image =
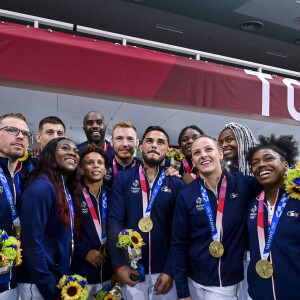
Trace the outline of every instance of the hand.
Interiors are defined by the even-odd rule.
[[[120,278],[115,272],[112,276],[111,281],[111,286],[113,286],[116,281],[120,287],[121,285],[122,287],[123,283]]]
[[[191,300],[191,299],[190,295],[189,297],[181,298],[178,300]]]
[[[39,148],[31,150],[31,154],[30,157],[34,159],[38,157],[39,156],[41,152],[41,148]]]
[[[91,264],[96,268],[98,268],[101,264],[105,262],[106,260],[105,256],[100,252],[98,250],[92,249],[88,252],[88,253],[85,258],[85,260]]]
[[[169,167],[165,170],[166,175],[169,176],[173,177],[174,176],[180,178],[181,178],[181,175],[180,175],[178,170],[176,170],[172,167],[171,166]]]
[[[139,274],[137,270],[133,270],[126,266],[127,265],[122,265],[124,266],[119,267],[117,271],[117,274],[121,281],[125,284],[130,285],[128,286],[133,287],[140,281],[132,281],[130,278],[130,276],[132,273],[136,275],[140,275]]]
[[[182,180],[183,180],[185,184],[189,184],[190,183],[194,180],[192,176],[188,173],[187,172],[182,175]]]
[[[169,292],[173,285],[173,278],[166,274],[162,273],[158,278],[154,286],[154,290],[156,295],[162,294],[166,294]]]

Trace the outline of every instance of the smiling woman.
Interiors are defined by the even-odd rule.
[[[238,285],[243,279],[243,258],[247,240],[246,226],[247,208],[249,200],[262,189],[253,177],[243,175],[240,171],[232,174],[222,169],[223,152],[215,138],[203,134],[195,140],[191,147],[192,160],[200,175],[197,179],[183,189],[178,196],[174,215],[172,237],[172,249],[174,265],[173,270],[179,300],[180,299],[224,299],[232,300],[237,299]]]
[[[248,272],[249,294],[251,298],[259,300],[279,299],[299,299],[300,265],[299,261],[300,245],[300,236],[299,232],[300,220],[300,202],[296,197],[289,185],[284,190],[284,180],[287,179],[287,168],[291,167],[289,174],[294,173],[290,180],[293,185],[298,187],[299,181],[299,164],[292,167],[298,154],[298,145],[292,136],[281,136],[277,138],[273,135],[270,137],[259,136],[259,144],[249,150],[248,160],[252,167],[253,174],[256,179],[263,187],[263,191],[258,195],[252,199],[248,212],[248,228],[250,239],[250,261]],[[286,288],[286,282],[288,282],[288,288]]]
[[[79,229],[80,206],[77,189],[79,185],[77,171],[77,166],[79,162],[79,153],[77,147],[71,140],[64,138],[56,138],[47,143],[41,154],[39,163],[30,175],[28,180],[25,184],[25,189],[21,197],[21,240],[23,251],[24,262],[18,273],[19,290],[21,299],[29,299],[32,294],[39,299],[56,299],[58,290],[56,288],[58,281],[64,274],[68,274],[69,267],[74,247],[73,237],[78,233]]]

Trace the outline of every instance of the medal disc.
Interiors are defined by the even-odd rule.
[[[73,256],[74,253],[74,241],[72,238],[71,245],[71,252]]]
[[[14,236],[17,237],[19,239],[20,239],[21,227],[22,226],[14,226],[11,233],[13,237]]]
[[[153,223],[151,219],[149,218],[144,218],[140,219],[140,220],[138,224],[139,229],[143,232],[149,232],[151,231],[153,227]]]
[[[105,243],[101,245],[99,249],[99,253],[100,252],[106,257],[108,257],[109,253],[109,249],[107,244]]]
[[[212,241],[209,246],[209,251],[212,256],[216,258],[220,258],[224,253],[224,248],[221,242],[216,241]]]
[[[269,261],[265,260],[259,260],[256,264],[255,268],[258,275],[261,277],[266,279],[271,277],[273,274],[273,267],[271,263]]]

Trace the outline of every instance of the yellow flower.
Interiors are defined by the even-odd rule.
[[[10,258],[6,256],[2,253],[0,253],[0,267],[5,267],[8,263],[9,259]]]
[[[62,295],[62,299],[67,300],[76,300],[80,298],[81,296],[81,292],[82,288],[78,282],[74,281],[70,281],[62,290],[61,295]]]
[[[180,163],[182,161],[184,157],[182,153],[178,150],[175,151],[175,157],[174,155],[175,160],[179,161]]]
[[[129,235],[130,240],[134,248],[141,248],[143,245],[143,240],[141,236],[138,232],[134,231],[133,233],[132,231]]]
[[[29,155],[27,149],[24,153],[23,157],[19,158],[19,162],[20,160],[22,162],[27,160]]]
[[[292,198],[300,200],[300,186],[299,186],[293,182],[291,182],[291,184],[286,186],[285,189],[290,195]]]
[[[300,170],[300,161],[299,161],[295,164],[295,168],[299,170]]]
[[[115,295],[111,294],[107,295],[104,299],[105,300],[118,300],[118,299]]]
[[[19,240],[17,242],[16,256],[15,265],[18,266],[22,263],[22,257],[21,253],[22,249],[20,248],[21,244]]]
[[[64,276],[60,279],[58,285],[57,283],[57,288],[60,289],[61,289],[63,284],[67,281],[68,277],[66,275],[62,275]]]

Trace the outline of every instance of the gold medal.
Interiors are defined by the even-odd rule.
[[[99,249],[99,253],[100,252],[106,257],[108,257],[109,253],[109,249],[107,243],[105,243],[101,245]]]
[[[20,238],[21,230],[21,226],[14,226],[11,232],[12,236],[14,236],[18,238],[19,240]]]
[[[74,253],[74,241],[72,238],[71,245],[71,252],[73,256]]]
[[[153,223],[151,219],[149,218],[144,218],[140,219],[140,220],[138,224],[139,229],[143,232],[149,232],[151,231],[153,227]]]
[[[224,253],[224,248],[221,242],[217,241],[212,241],[209,246],[209,251],[212,256],[216,258],[220,258]]]
[[[269,261],[265,260],[259,260],[256,264],[255,269],[259,276],[265,279],[270,278],[273,274],[273,267],[271,263]]]

